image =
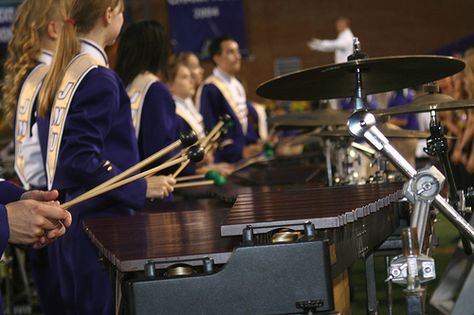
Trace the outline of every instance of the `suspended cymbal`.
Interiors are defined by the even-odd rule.
[[[426,138],[430,136],[430,132],[422,131],[411,130],[401,129],[392,129],[382,126],[378,126],[379,130],[388,138],[406,138],[411,139],[415,138],[420,139]],[[312,136],[319,137],[355,137],[350,134],[348,129],[336,129],[338,130],[326,131],[321,131],[317,133],[313,133]]]
[[[346,125],[346,124],[351,113],[350,112],[339,110],[341,111],[326,109],[328,110],[317,110],[306,112],[302,112],[290,113],[285,115],[273,117],[267,121],[274,126],[283,128],[287,127],[300,128],[307,128],[325,126],[329,126]]]
[[[446,95],[440,94],[436,94],[432,95],[428,94],[420,97],[416,99],[412,102],[408,104],[375,111],[375,113],[382,116],[387,115],[392,115],[412,113],[428,112],[432,110],[441,111],[463,109],[474,107],[474,100],[470,100],[458,101]]]
[[[373,94],[415,86],[437,80],[461,71],[464,67],[464,61],[450,57],[427,55],[416,55],[412,56],[401,56],[361,59],[338,64],[332,64],[299,71],[278,77],[264,83],[257,88],[257,94],[265,98],[281,100],[310,100],[352,97],[355,93],[355,70],[359,67],[362,71],[362,84],[365,94]]]

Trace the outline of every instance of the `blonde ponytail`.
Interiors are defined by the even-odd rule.
[[[56,96],[68,65],[77,54],[80,53],[81,46],[78,34],[86,34],[91,31],[99,19],[106,11],[107,7],[115,8],[119,7],[124,8],[123,0],[66,0],[64,20],[66,22],[63,28],[56,47],[56,52],[51,67],[39,96],[39,100],[38,113],[40,117],[47,117],[49,114],[54,103],[55,96]]]
[[[60,13],[62,6],[62,0],[25,0],[17,9],[16,17],[12,27],[12,37],[8,45],[8,56],[4,65],[4,79],[1,86],[2,96],[2,107],[4,122],[11,125],[16,111],[20,88],[27,74],[36,64],[41,53],[42,44],[42,40],[46,35],[48,23],[53,20],[60,20]]]
[[[46,77],[39,95],[38,111],[39,117],[47,117],[51,110],[54,101],[55,95],[57,95],[62,79],[64,76],[67,66],[71,61],[80,51],[80,42],[74,25],[70,23],[65,23],[57,43],[56,50],[51,67]]]

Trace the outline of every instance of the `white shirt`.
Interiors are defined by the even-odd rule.
[[[314,40],[309,43],[311,49],[320,51],[327,52],[335,51],[335,63],[347,62],[347,57],[353,53],[353,40],[354,36],[352,32],[348,27],[344,31],[340,32],[335,40]]]
[[[186,117],[190,120],[194,121],[193,127],[198,128],[198,130],[193,129],[197,134],[199,138],[205,137],[205,135],[202,115],[198,112],[191,98],[189,97],[184,100],[178,97],[173,95],[173,98],[175,102],[176,108],[179,109],[186,114]]]
[[[430,125],[431,117],[429,112],[424,112],[422,113],[418,113],[417,115],[417,119],[420,131],[430,131]],[[425,148],[427,144],[425,139],[420,139],[418,142],[416,150],[416,157],[419,158],[430,157],[424,152],[423,148]]]
[[[24,169],[26,183],[31,186],[42,187],[46,187],[46,177],[39,139],[38,130],[36,122],[32,127],[32,132],[31,136],[26,139],[23,144],[21,150],[23,156],[25,161],[26,161]],[[53,56],[51,52],[47,50],[42,50],[40,57],[39,56],[38,61],[47,65],[51,64],[52,58]]]
[[[25,172],[25,179],[28,184],[32,186],[41,187],[45,187],[47,184],[46,177],[39,139],[37,122],[32,126],[32,136],[25,140],[22,146],[22,153],[26,162],[24,170]]]
[[[228,88],[231,94],[233,99],[236,103],[238,107],[241,117],[243,117],[243,124],[242,129],[244,134],[247,134],[248,124],[248,112],[246,94],[244,88],[240,82],[236,78],[225,73],[217,67],[213,69],[213,75],[223,82]]]

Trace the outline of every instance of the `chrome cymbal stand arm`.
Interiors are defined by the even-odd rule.
[[[419,248],[423,250],[423,243],[425,235],[426,226],[428,219],[430,205],[433,201],[436,195],[438,195],[444,183],[445,179],[444,175],[437,169],[433,166],[423,169],[417,172],[415,176],[404,184],[404,195],[414,206],[412,219],[410,224],[412,228],[417,228],[417,233]]]
[[[388,140],[375,125],[375,116],[364,110],[353,112],[348,121],[348,127],[353,136],[365,138],[375,149],[379,151],[404,175],[411,180],[416,175],[416,171],[410,163],[390,144]],[[474,242],[474,229],[439,193],[434,200],[434,204],[456,227],[460,231],[472,242]]]

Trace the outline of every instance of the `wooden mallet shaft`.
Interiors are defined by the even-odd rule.
[[[64,209],[68,209],[73,206],[79,203],[83,202],[92,198],[110,191],[125,185],[134,181],[148,176],[149,175],[183,162],[189,157],[184,156],[183,157],[170,161],[148,170],[125,179],[99,189],[94,188],[94,189],[83,194],[70,201],[63,204],[60,206]]]

